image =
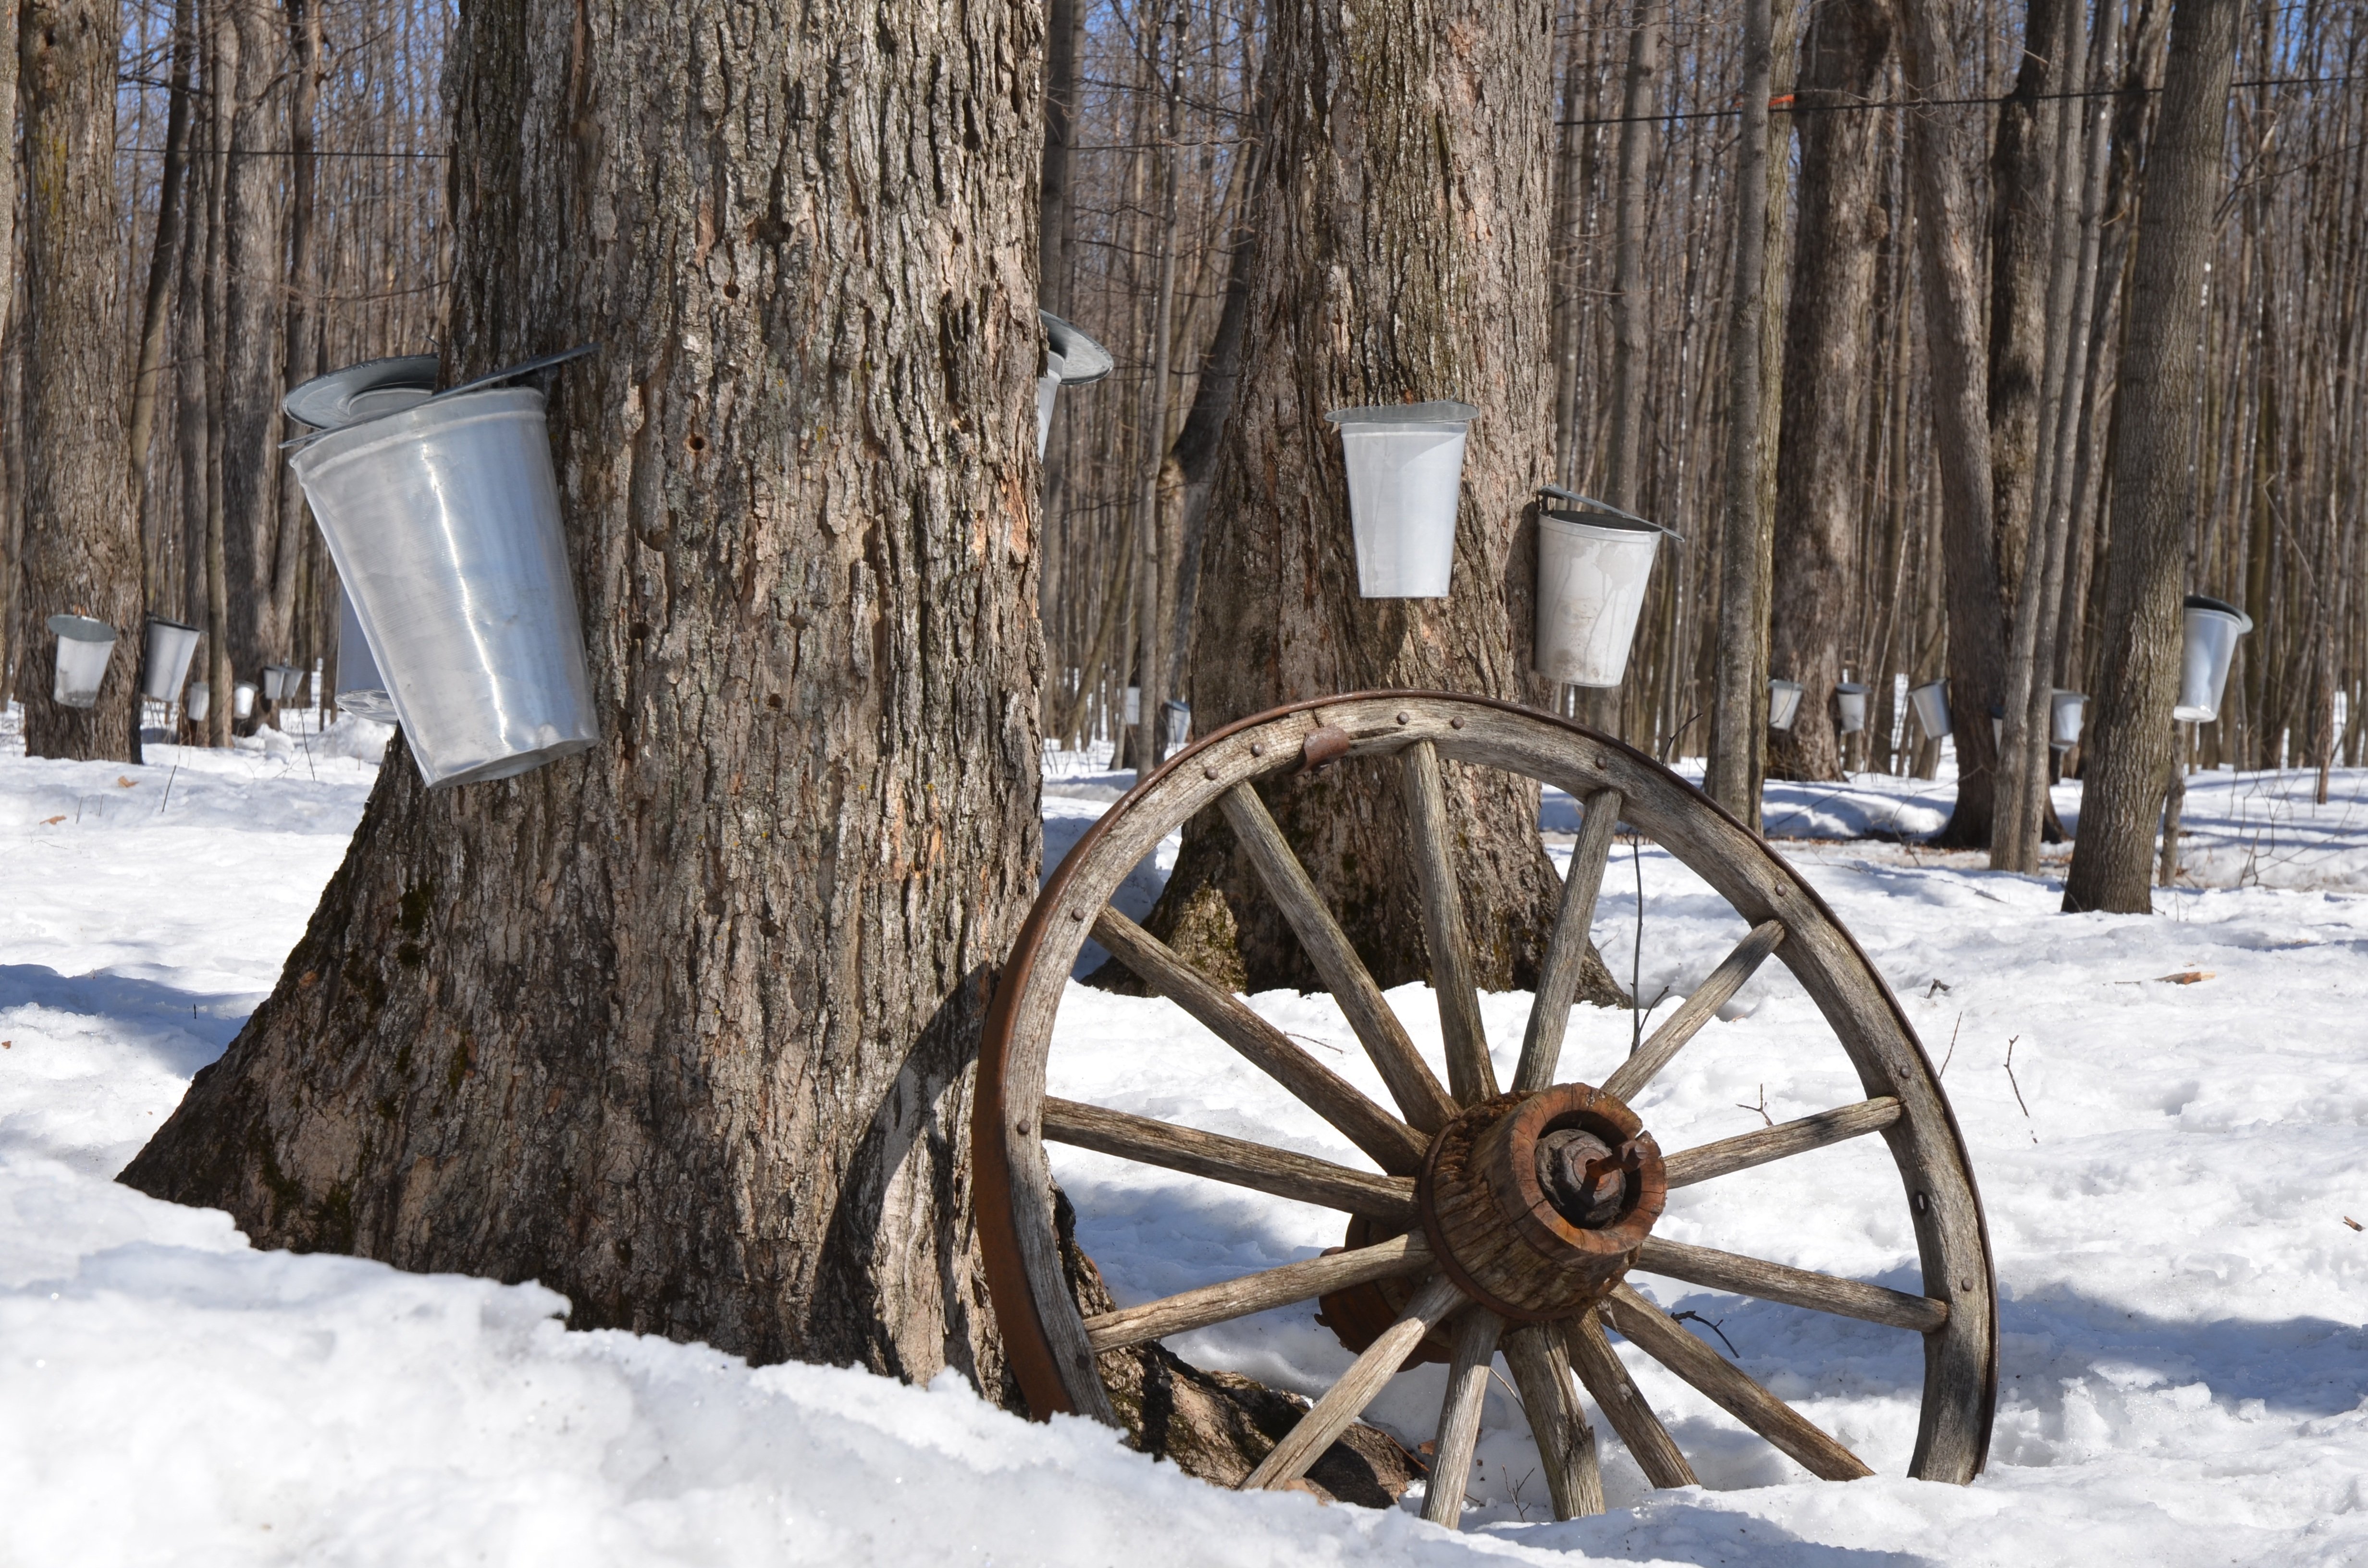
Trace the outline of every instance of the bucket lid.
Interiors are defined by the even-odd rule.
[[[2234,618],[2239,624],[2239,634],[2248,633],[2255,628],[2250,618],[2237,607],[2219,599],[2198,594],[2190,594],[2184,597],[2183,609],[2214,611]]]
[[[1538,492],[1542,504],[1549,500],[1563,502],[1565,506],[1549,507],[1543,515],[1572,521],[1590,521],[1604,526],[1648,528],[1663,534],[1682,544],[1683,537],[1667,527],[1610,504],[1556,484],[1541,484]]]
[[[1844,681],[1837,683],[1834,688],[1837,692],[1853,694],[1865,694],[1871,687],[1861,683]]]
[[[1770,686],[1774,688],[1783,688],[1798,691],[1805,690],[1800,683],[1785,677],[1770,676]]]
[[[513,364],[434,394],[438,400],[454,397],[466,392],[480,391],[554,367],[598,352],[598,344],[583,344],[573,347],[539,356]]]
[[[1467,424],[1478,416],[1479,409],[1474,405],[1455,401],[1436,401],[1425,403],[1345,407],[1327,411],[1325,417],[1337,425],[1420,425],[1459,423]]]
[[[107,622],[85,616],[71,614],[57,614],[48,618],[47,626],[51,632],[63,638],[90,642],[113,642],[117,637],[116,630]]]
[[[437,355],[411,355],[370,360],[336,370],[304,382],[283,396],[283,411],[291,418],[314,429],[333,429],[401,411],[433,394],[440,368]]]
[[[196,633],[199,630],[193,626],[152,614],[147,617],[147,624]]]
[[[1110,374],[1114,367],[1114,358],[1101,344],[1067,321],[1040,309],[1039,315],[1063,385],[1078,385],[1096,381]]]

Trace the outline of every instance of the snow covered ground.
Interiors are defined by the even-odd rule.
[[[156,747],[143,768],[30,762],[0,721],[0,1563],[1251,1563],[1507,1560],[1809,1565],[2368,1563],[2368,773],[2339,774],[2324,808],[2305,776],[2199,775],[2186,808],[2195,888],[2160,893],[2156,917],[2060,916],[2057,884],[1852,833],[1936,826],[1947,781],[1770,790],[1770,827],[1904,996],[1964,1125],[1986,1199],[2002,1289],[2003,1386],[1990,1471],[1969,1489],[1903,1480],[1920,1381],[1915,1346],[1900,1333],[1644,1279],[1659,1300],[1716,1323],[1745,1366],[1857,1449],[1883,1474],[1848,1486],[1814,1483],[1645,1361],[1631,1361],[1706,1484],[1655,1494],[1607,1432],[1608,1517],[1554,1525],[1510,1394],[1492,1394],[1465,1534],[1298,1496],[1226,1494],[1126,1451],[1086,1423],[1023,1424],[951,1383],[917,1390],[842,1369],[747,1367],[701,1346],[560,1329],[550,1291],[249,1249],[222,1215],[155,1203],[108,1180],[272,983],[363,804],[379,735],[351,730],[223,755]],[[1064,1149],[1055,1155],[1089,1249],[1126,1301],[1309,1255],[1339,1239],[1331,1216]],[[1163,1004],[1074,990],[1052,1063],[1061,1093],[1357,1161],[1356,1153]],[[1879,1148],[1865,1141],[1677,1194],[1664,1233],[1896,1285],[1913,1278],[1905,1210]],[[1688,1145],[1856,1097],[1839,1052],[1799,990],[1772,965],[1639,1101],[1666,1148]],[[1664,855],[1620,849],[1598,918],[1598,944],[1664,1013],[1741,932],[1741,922]],[[1175,1343],[1185,1357],[1312,1392],[1348,1358],[1301,1311],[1209,1329]],[[1329,1003],[1275,994],[1253,1004],[1379,1094]],[[1048,854],[1062,853],[1126,780],[1069,769],[1046,799]],[[1412,1443],[1429,1437],[1440,1370],[1403,1375],[1372,1412]],[[1628,1016],[1580,1010],[1565,1074],[1587,1077],[1626,1050]],[[1490,1034],[1509,1067],[1528,998],[1486,998]],[[1419,985],[1392,995],[1417,1039],[1436,1051],[1436,1012]],[[1128,897],[1148,898],[1172,849],[1144,868]]]

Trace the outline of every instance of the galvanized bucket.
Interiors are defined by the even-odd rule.
[[[189,684],[187,689],[184,710],[185,717],[193,723],[204,721],[210,710],[210,686],[206,681],[197,681]]]
[[[281,664],[267,665],[263,670],[262,693],[267,699],[276,703],[294,701],[301,693],[303,672],[295,666]]]
[[[425,780],[432,788],[511,777],[597,744],[598,735],[577,610],[564,542],[541,392],[519,387],[442,394],[407,410],[331,432],[302,449],[292,460]]]
[[[2236,606],[2203,596],[2191,594],[2184,599],[2180,689],[2172,717],[2179,722],[2207,722],[2217,719],[2237,639],[2253,630],[2253,620]]]
[[[1862,732],[1866,728],[1868,687],[1861,683],[1840,682],[1835,687],[1835,695],[1838,733],[1848,735]]]
[[[340,709],[376,722],[394,723],[396,720],[393,700],[384,685],[354,608],[351,597],[341,590],[340,615],[335,683],[336,703]]]
[[[1946,679],[1940,679],[1914,687],[1908,694],[1913,711],[1925,736],[1936,741],[1952,733]]]
[[[1776,677],[1770,680],[1770,696],[1769,728],[1776,732],[1790,732],[1796,722],[1804,689],[1801,684],[1786,678]]]
[[[1609,512],[1544,511],[1539,520],[1535,664],[1542,676],[1563,684],[1592,687],[1616,687],[1622,679],[1659,545],[1660,530],[1648,524]]]
[[[1453,401],[1348,408],[1332,410],[1325,416],[1341,428],[1360,588],[1363,597],[1445,598],[1450,591],[1462,471],[1469,423],[1479,412],[1475,406]]]
[[[234,683],[233,709],[233,718],[241,721],[252,718],[258,689],[253,683],[241,681]]]
[[[2051,744],[2059,749],[2066,749],[2078,744],[2082,732],[2087,697],[2080,692],[2055,687],[2051,692],[2050,706]]]
[[[1172,755],[1189,744],[1190,730],[1190,712],[1189,705],[1170,698],[1161,703],[1164,750],[1166,755]]]
[[[145,661],[141,689],[147,699],[169,704],[178,698],[187,680],[189,665],[201,636],[196,628],[152,616],[145,625]]]
[[[54,661],[53,700],[63,706],[85,710],[95,707],[118,635],[108,623],[86,616],[62,614],[48,617],[48,628],[58,639]]]
[[[1040,309],[1040,321],[1047,338],[1047,370],[1038,381],[1037,402],[1040,460],[1045,450],[1057,394],[1062,386],[1088,384],[1108,376],[1114,368],[1114,358],[1102,345],[1068,322]]]

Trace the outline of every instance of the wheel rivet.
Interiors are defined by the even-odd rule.
[[[1218,778],[1220,772],[1214,765],[1204,765],[1203,773],[1205,778],[1212,780]]]
[[[1598,754],[1594,759],[1594,765],[1600,770],[1609,769],[1609,758],[1607,755]]]
[[[1450,719],[1451,728],[1460,731],[1464,726],[1465,721],[1460,716]]]
[[[1074,909],[1069,912],[1069,916],[1073,922],[1082,922],[1084,918],[1083,911]]]
[[[1410,722],[1410,714],[1406,711],[1400,711],[1395,716],[1396,722],[1403,725]]]
[[[1780,898],[1787,896],[1788,891],[1787,887],[1781,882],[1773,886],[1773,896]]]
[[[1249,747],[1250,755],[1254,757],[1263,757],[1266,749],[1262,742],[1253,742]]]

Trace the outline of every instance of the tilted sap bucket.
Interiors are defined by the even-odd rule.
[[[1946,681],[1942,678],[1913,688],[1908,694],[1912,710],[1925,736],[1936,741],[1952,733]]]
[[[1542,511],[1539,521],[1535,664],[1540,674],[1557,683],[1590,687],[1614,687],[1622,683],[1660,540],[1660,530],[1650,524],[1609,511]]]
[[[2050,694],[2050,736],[2052,745],[2062,750],[2078,744],[2081,737],[2087,697],[2079,692],[2055,687]]]
[[[1360,597],[1446,597],[1450,591],[1463,464],[1469,423],[1479,412],[1475,406],[1452,401],[1336,409],[1325,416],[1339,426],[1343,443]]]
[[[191,659],[201,637],[197,629],[153,616],[145,624],[145,660],[141,690],[147,699],[169,704],[177,699],[186,682]]]
[[[54,661],[53,700],[63,706],[79,709],[95,708],[117,637],[115,629],[104,621],[82,615],[62,614],[48,617],[48,629],[58,638]]]
[[[1841,682],[1835,687],[1835,697],[1838,734],[1851,734],[1862,732],[1866,728],[1868,686],[1860,683]]]
[[[339,629],[334,687],[337,708],[375,722],[391,723],[396,722],[393,699],[386,689],[355,611],[351,597],[341,590]]]
[[[252,718],[258,688],[252,683],[241,681],[233,684],[233,712],[234,719],[241,721]]]
[[[2254,630],[2251,619],[2235,606],[2204,596],[2190,594],[2184,600],[2180,694],[2172,716],[2178,722],[2208,722],[2217,718],[2237,639]]]
[[[210,686],[205,680],[189,683],[187,692],[184,710],[186,718],[193,723],[204,721],[210,710]]]
[[[575,599],[564,542],[541,392],[526,388],[495,388],[442,394],[410,409],[333,431],[301,450],[291,461],[320,525],[423,777],[431,788],[510,777],[596,745],[598,735]]]
[[[1769,729],[1777,732],[1790,732],[1796,723],[1804,688],[1801,684],[1785,678],[1776,677],[1770,680],[1770,693]]]
[[[1062,386],[1090,384],[1109,375],[1114,368],[1114,358],[1102,345],[1068,322],[1040,309],[1040,323],[1045,332],[1047,368],[1036,383],[1040,460],[1045,450],[1057,394]]]

